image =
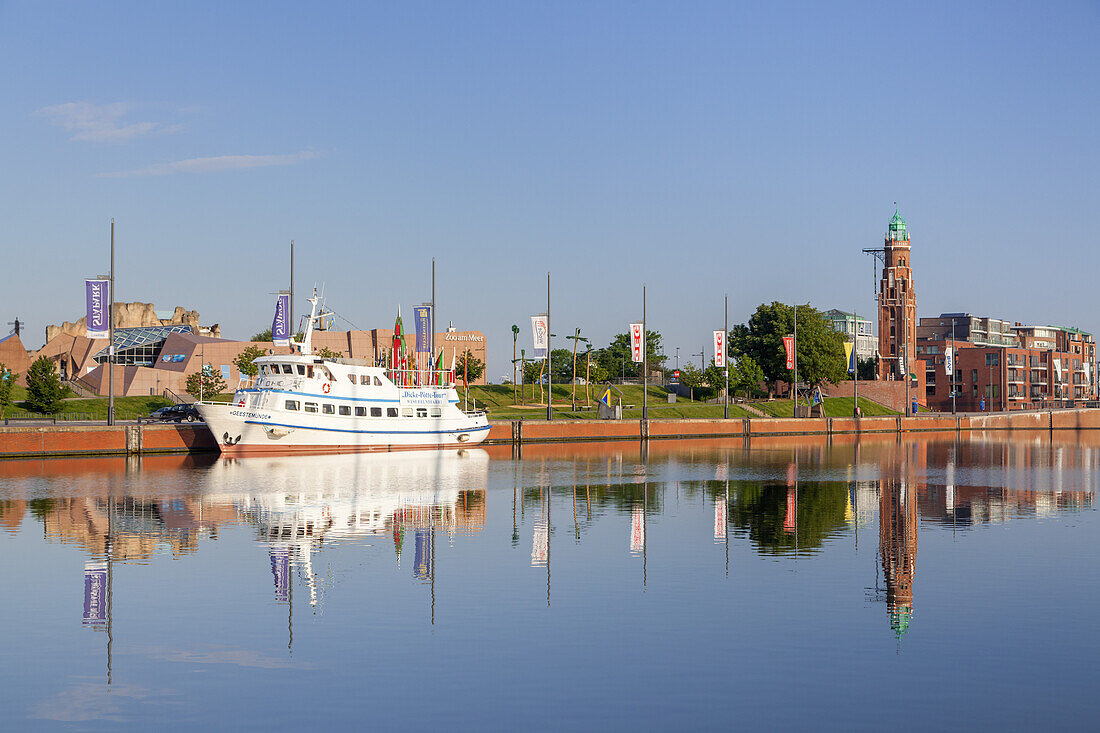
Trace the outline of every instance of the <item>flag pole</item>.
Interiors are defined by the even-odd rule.
[[[112,217],[111,222],[110,260],[110,283],[108,325],[109,336],[108,353],[108,398],[107,423],[112,427],[115,423],[114,378],[114,364],[115,360],[113,339],[114,329],[113,309],[115,294],[115,231],[114,220]]]

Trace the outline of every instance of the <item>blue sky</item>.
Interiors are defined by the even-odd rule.
[[[1096,273],[1100,96],[1100,4],[1090,3],[600,3],[0,3],[0,170],[2,321],[25,319],[27,347],[40,346],[44,325],[82,316],[82,278],[106,271],[109,219],[116,218],[118,298],[194,308],[231,338],[246,338],[271,323],[272,291],[287,285],[287,242],[296,240],[298,292],[324,282],[331,306],[360,328],[391,326],[399,302],[406,308],[429,297],[430,257],[437,257],[439,318],[488,334],[491,380],[509,372],[511,324],[522,326],[521,346],[530,344],[528,316],[544,308],[546,270],[553,272],[553,331],[563,336],[577,326],[600,346],[641,314],[641,284],[649,283],[649,321],[684,358],[721,326],[723,293],[729,293],[731,324],[744,321],[761,301],[780,300],[869,312],[873,307],[873,269],[861,248],[879,246],[895,200],[911,226],[919,314],[966,311],[1033,323],[1050,322],[1100,330]]]

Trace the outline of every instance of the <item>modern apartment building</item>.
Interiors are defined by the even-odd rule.
[[[874,356],[877,342],[873,332],[873,322],[868,318],[860,317],[854,314],[835,309],[824,312],[824,316],[835,330],[845,335],[846,340],[855,342],[855,350],[858,357],[866,359]]]

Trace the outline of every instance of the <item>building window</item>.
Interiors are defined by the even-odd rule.
[[[338,408],[339,415],[344,416],[351,416],[351,407],[344,405],[339,405]]]
[[[985,356],[985,364],[988,366],[999,366],[999,354],[995,353],[987,353]]]
[[[355,416],[360,417],[365,417],[367,413],[365,407],[360,407],[356,406],[355,409]]]
[[[322,412],[325,414],[334,414],[335,410],[333,404],[325,403],[322,408]]]
[[[284,405],[286,410],[293,411],[299,410],[299,402],[295,400],[287,400]]]
[[[306,402],[304,405],[304,411],[308,413],[318,413],[318,403]]]
[[[387,407],[386,409],[387,417],[398,417],[398,409],[394,407]]]
[[[371,417],[382,417],[382,408],[378,407],[370,407],[370,413]]]

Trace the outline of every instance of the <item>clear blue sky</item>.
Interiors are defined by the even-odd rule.
[[[1096,288],[1100,94],[1100,6],[1095,2],[1033,3],[517,3],[86,3],[0,2],[0,193],[3,324],[17,315],[28,322],[27,346],[37,348],[45,324],[82,316],[82,278],[107,270],[108,219],[117,218],[118,298],[197,309],[229,337],[246,338],[271,323],[272,291],[287,285],[287,242],[297,241],[299,293],[325,282],[330,305],[360,328],[391,326],[396,309],[428,299],[431,255],[437,256],[440,318],[489,336],[491,380],[509,373],[511,323],[530,347],[529,316],[544,307],[546,270],[554,272],[553,331],[563,336],[577,325],[600,346],[641,314],[641,282],[649,283],[649,321],[684,358],[721,326],[723,293],[730,293],[730,324],[744,321],[759,302],[779,299],[868,312],[872,307],[872,263],[859,249],[880,245],[895,200],[910,223],[919,312],[968,311],[1033,323],[1050,322],[1100,330],[1100,297]]]

